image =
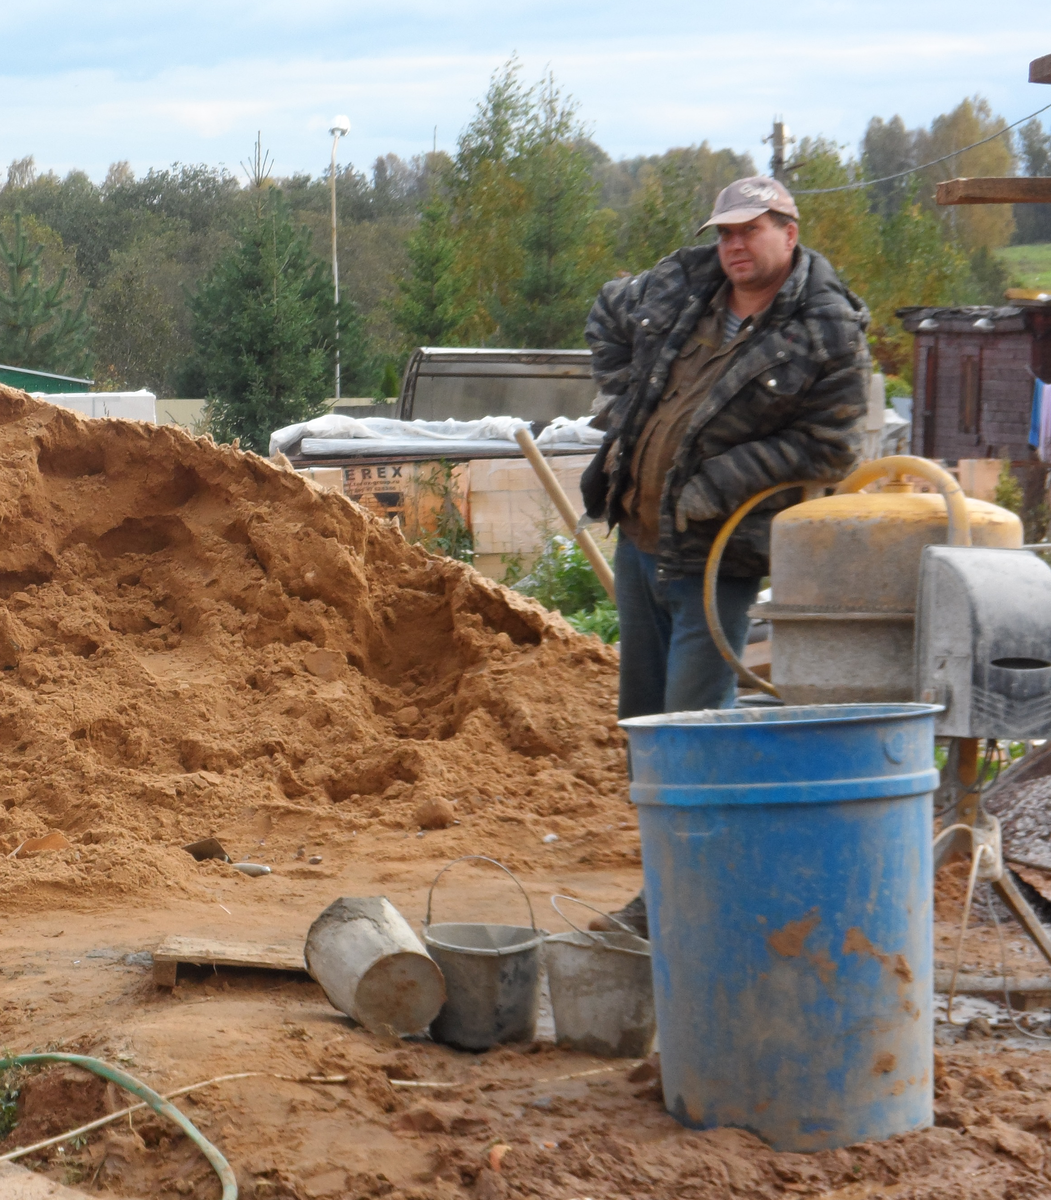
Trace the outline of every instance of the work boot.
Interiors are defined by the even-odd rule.
[[[592,919],[588,925],[591,931],[622,932],[624,926],[636,933],[640,938],[648,939],[648,923],[646,905],[644,894],[640,893],[621,909],[607,916],[600,915]]]

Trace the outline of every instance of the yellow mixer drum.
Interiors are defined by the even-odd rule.
[[[896,490],[872,493],[856,492],[810,500],[780,512],[773,521],[771,539],[771,603],[754,606],[752,614],[772,621],[772,682],[786,704],[898,701],[914,700],[914,618],[922,547],[947,542],[948,520],[945,499],[940,495]],[[976,546],[1011,548],[1024,544],[1020,518],[997,505],[969,498],[965,501],[970,523],[971,543]]]

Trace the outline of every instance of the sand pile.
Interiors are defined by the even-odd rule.
[[[382,830],[415,832],[420,804],[448,799],[463,830],[462,848],[527,859],[549,829],[589,840],[577,861],[637,861],[626,796],[621,735],[615,725],[616,655],[596,639],[579,636],[560,618],[454,561],[432,557],[352,503],[258,457],[170,428],[115,421],[89,421],[0,386],[0,839],[10,851],[26,838],[61,829],[73,845],[66,850],[0,863],[0,886],[9,899],[169,886],[190,886],[218,865],[197,865],[178,847],[212,833],[283,846],[319,823],[335,839]]]

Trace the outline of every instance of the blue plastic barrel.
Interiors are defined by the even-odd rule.
[[[935,705],[856,704],[672,713],[626,720],[633,774],[631,794],[639,812],[664,1097],[669,1112],[689,1128],[733,1126],[751,1130],[779,1151],[817,1151],[923,1128],[932,1123],[932,793],[939,780],[933,761]]]

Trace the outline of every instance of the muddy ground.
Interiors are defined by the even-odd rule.
[[[0,939],[0,1043],[15,1051],[58,1047],[115,1062],[161,1091],[224,1074],[259,1072],[255,1077],[216,1084],[176,1102],[233,1163],[243,1196],[262,1200],[378,1197],[405,1200],[534,1196],[562,1200],[788,1197],[1036,1200],[1051,1195],[1051,1056],[1043,1043],[1027,1043],[1012,1030],[938,1030],[937,1126],[921,1133],[817,1155],[776,1154],[743,1131],[690,1132],[665,1114],[649,1069],[558,1050],[548,1041],[466,1055],[422,1040],[386,1041],[354,1026],[329,1006],[317,985],[302,977],[264,972],[184,970],[174,991],[156,988],[149,967],[133,958],[172,932],[272,941],[301,939],[313,917],[336,895],[384,892],[419,927],[432,874],[444,861],[452,830],[427,834],[431,857],[400,861],[394,843],[405,835],[376,835],[388,845],[339,847],[318,830],[302,830],[267,847],[275,872],[249,881],[213,863],[199,867],[210,897],[157,894],[133,904],[93,903],[25,914],[8,923]],[[199,1153],[164,1121],[139,1113],[74,1144],[32,1157],[26,1164],[55,1180],[103,1197],[219,1196],[219,1185]],[[127,1102],[71,1068],[55,1068],[21,1081],[21,1121],[0,1150],[64,1131]],[[546,900],[557,889],[603,905],[628,899],[639,881],[635,871],[582,868],[563,847],[549,846],[550,866],[529,872],[525,885],[550,928],[560,927]],[[469,865],[442,899],[443,916],[466,919],[485,913],[516,921],[515,903],[502,883]],[[1000,958],[994,929],[985,922],[967,939],[966,967],[994,970]],[[1006,938],[1013,970],[1041,974],[1040,964],[1013,927]],[[939,922],[938,961],[948,966],[954,929]],[[325,1086],[275,1078],[344,1075],[350,1082]],[[308,869],[295,856],[299,836],[323,862]],[[391,1079],[441,1087],[398,1087]]]
[[[17,1054],[50,1047],[113,1061],[161,1091],[236,1073],[178,1102],[232,1162],[246,1200],[446,1200],[471,1198],[754,1200],[787,1196],[1018,1199],[1051,1196],[1051,1065],[1043,1042],[1027,1041],[1010,1025],[939,1026],[938,1125],[918,1134],[814,1156],[775,1154],[745,1131],[687,1132],[664,1113],[651,1068],[556,1050],[548,1040],[469,1056],[420,1040],[389,1043],[349,1024],[307,978],[277,973],[189,970],[173,991],[155,987],[146,955],[170,934],[301,944],[311,920],[338,895],[386,894],[418,928],[433,874],[456,854],[487,852],[517,870],[549,929],[563,928],[546,902],[556,890],[611,908],[638,890],[640,852],[615,714],[616,653],[537,605],[458,564],[407,545],[397,529],[268,461],[167,428],[82,419],[0,386],[0,993],[0,1046]],[[194,1146],[159,1119],[141,1114],[27,1160],[32,1169],[96,1197],[219,1196],[218,1183]],[[113,1089],[64,1067],[2,1081],[0,1121],[18,1120],[0,1151],[66,1131],[124,1103]],[[504,881],[467,866],[439,899],[439,918],[519,922],[522,909]],[[271,864],[274,874],[253,880],[216,861],[196,863],[181,846],[215,834],[235,857]],[[937,951],[948,966],[962,887],[957,873],[943,881]],[[966,943],[964,969],[994,970],[1000,956],[994,928],[985,922]],[[1012,969],[1042,972],[1015,929],[1006,934]],[[25,842],[55,835],[60,848],[29,855]],[[341,1083],[300,1082],[315,1075],[345,1077]]]

